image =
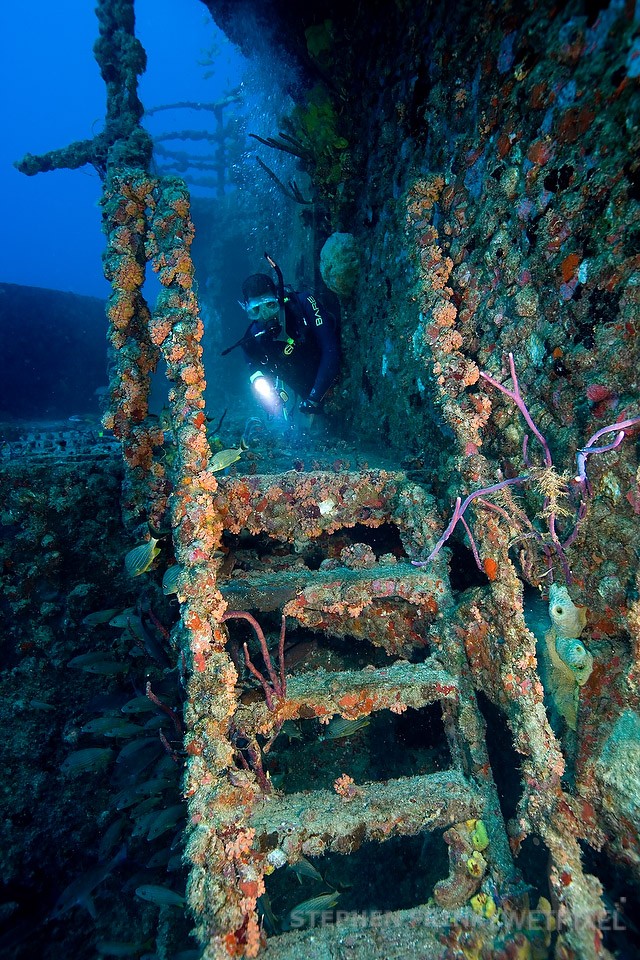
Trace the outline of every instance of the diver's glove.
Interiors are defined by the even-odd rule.
[[[299,412],[306,414],[314,414],[322,412],[322,406],[321,402],[317,402],[309,398],[302,401],[299,406]]]

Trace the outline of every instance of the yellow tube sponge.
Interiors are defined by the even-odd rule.
[[[549,592],[549,615],[553,628],[545,635],[545,649],[547,665],[545,686],[557,711],[564,718],[570,730],[576,730],[577,718],[579,690],[588,680],[593,668],[593,658],[582,641],[578,639],[586,624],[586,609],[573,603],[566,587],[553,584]]]

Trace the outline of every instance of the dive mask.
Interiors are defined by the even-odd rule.
[[[260,320],[267,321],[278,316],[280,306],[278,300],[272,295],[261,298],[251,299],[244,306],[248,319],[253,321]]]

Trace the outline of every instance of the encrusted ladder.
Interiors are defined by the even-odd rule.
[[[424,555],[426,544],[435,542],[438,524],[428,495],[401,472],[372,471],[297,473],[219,479],[215,503],[227,535],[262,536],[301,551],[312,542],[357,527],[394,527],[405,555],[402,559],[386,554],[381,562],[362,544],[352,544],[314,570],[297,561],[241,571],[225,581],[219,571],[216,584],[231,611],[280,612],[302,625],[331,636],[366,639],[396,659],[428,646],[432,652],[419,664],[397,659],[388,666],[333,672],[322,669],[289,675],[284,693],[275,686],[269,702],[238,703],[229,724],[246,746],[245,770],[230,764],[225,777],[203,777],[190,791],[192,818],[197,824],[187,850],[193,865],[190,894],[208,959],[257,954],[261,938],[256,918],[256,901],[264,890],[263,875],[306,856],[354,852],[363,842],[417,834],[483,820],[490,842],[483,856],[456,827],[448,832],[450,876],[438,884],[440,906],[450,911],[467,901],[488,869],[497,886],[512,880],[511,858],[486,751],[483,722],[464,668],[464,652],[446,617],[453,604],[444,566],[437,564],[421,569],[411,565],[409,558]],[[451,770],[356,784],[349,779],[334,788],[283,794],[273,791],[263,776],[257,738],[274,736],[286,720],[340,717],[354,720],[380,710],[415,710],[440,701],[452,763]],[[422,925],[423,949],[440,949],[436,931],[448,922],[444,914],[427,922],[427,907],[414,910],[413,927]],[[268,938],[269,956],[296,955],[290,942],[309,936],[301,931]],[[392,914],[384,919],[390,940],[381,932],[380,956],[391,956],[392,943],[402,952],[400,926]],[[336,937],[334,926],[313,930],[313,947],[305,941],[304,956],[311,956],[318,943]],[[478,877],[473,878],[465,860],[475,855]]]
[[[446,617],[454,606],[442,562],[419,572],[410,566],[410,558],[424,556],[440,533],[429,496],[401,473],[384,471],[298,473],[222,478],[210,471],[211,449],[207,438],[200,319],[189,250],[194,231],[185,184],[176,178],[151,179],[143,169],[127,169],[108,177],[104,199],[105,231],[109,237],[104,269],[114,288],[107,309],[116,361],[106,425],[120,441],[126,468],[122,508],[130,528],[149,521],[159,529],[171,518],[181,614],[172,635],[187,681],[185,748],[189,756],[184,784],[190,823],[186,855],[191,864],[187,896],[207,958],[257,955],[263,943],[256,907],[273,850],[290,863],[304,851],[351,850],[364,840],[430,830],[483,817],[490,837],[490,868],[497,883],[512,876],[510,855],[486,753],[483,725],[467,675],[462,647]],[[355,786],[351,796],[316,790],[300,797],[304,817],[292,816],[292,799],[276,795],[260,772],[259,733],[274,731],[281,713],[300,716],[302,697],[308,715],[359,717],[380,709],[411,709],[440,700],[453,767],[449,772]],[[366,637],[395,657],[427,646],[438,656],[419,665],[395,664],[384,670],[361,670],[328,677],[318,674],[293,676],[271,711],[256,703],[253,712],[240,703],[237,672],[231,658],[225,612],[231,604],[259,612],[267,603],[314,630],[345,637]],[[225,583],[222,539],[244,531],[304,550],[309,543],[359,524],[373,529],[387,523],[399,532],[402,560],[356,550],[321,568],[254,571]],[[162,458],[165,434],[147,414],[151,374],[161,356],[166,366],[174,448],[172,458]],[[163,286],[151,313],[142,293],[147,257]],[[450,836],[451,884],[467,876],[460,843]],[[285,953],[288,935],[272,938],[268,951]],[[294,821],[285,840],[278,824]],[[442,903],[455,906],[454,889]],[[381,945],[380,956],[391,956],[390,947]],[[317,941],[333,934],[326,928]]]

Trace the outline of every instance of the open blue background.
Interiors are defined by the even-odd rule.
[[[62,170],[26,177],[12,165],[26,153],[40,154],[92,136],[102,128],[105,109],[105,90],[92,49],[99,30],[92,0],[34,0],[28,5],[5,3],[0,16],[3,52],[0,58],[0,82],[4,95],[5,117],[0,145],[0,195],[2,199],[2,254],[0,281],[51,288],[105,298],[110,290],[101,270],[101,253],[104,246],[98,202],[102,186],[96,170],[89,166],[74,171]],[[238,51],[221,35],[201,0],[136,0],[136,32],[148,54],[147,72],[140,77],[140,96],[145,108],[185,100],[212,102],[240,83],[244,62]],[[187,117],[184,111],[161,113],[149,119],[151,132],[206,124],[210,115],[202,111]],[[215,75],[206,77],[212,68],[201,65],[211,47],[215,47]]]

